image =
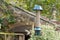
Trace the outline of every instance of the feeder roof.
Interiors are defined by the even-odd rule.
[[[42,12],[43,8],[39,5],[35,5],[33,9],[36,10],[41,10]]]

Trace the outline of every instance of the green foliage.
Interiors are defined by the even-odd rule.
[[[13,14],[12,10],[7,7],[9,7],[8,3],[3,0],[1,1],[0,2],[1,2],[0,5],[0,11],[1,13],[0,14],[4,14],[2,15],[4,16],[0,17],[0,21],[1,27],[0,31],[5,32],[6,32],[8,28],[9,28],[7,24],[4,23],[7,22],[8,24],[12,24],[16,22],[14,17]]]
[[[41,32],[42,30],[42,35],[40,36],[33,36],[33,34],[30,40],[60,40],[60,32],[54,30],[56,29],[52,28],[54,27],[50,25],[42,25],[41,28],[42,28]]]
[[[47,16],[46,17],[51,19],[52,15],[51,17],[52,13],[52,9],[54,4],[55,6],[55,7],[57,10],[56,9],[57,13],[57,20],[60,20],[59,16],[60,14],[60,0],[14,0],[10,1],[12,0],[7,1],[7,0],[5,1],[11,4],[12,4],[15,3],[13,4],[19,7],[22,7],[27,10],[32,11],[33,11],[33,8],[35,4],[41,5],[43,8],[44,9],[41,15],[43,16]],[[11,3],[11,2],[12,2],[13,3]],[[58,16],[58,14],[59,14],[59,15]]]
[[[7,18],[9,24],[14,24],[16,21],[13,16],[9,16],[11,17]]]
[[[0,32],[6,32],[6,30],[8,27],[4,25],[3,21],[5,20],[2,18],[0,18],[0,23],[1,27],[0,28]]]
[[[0,17],[0,23],[4,22],[3,21],[2,17],[1,19]]]

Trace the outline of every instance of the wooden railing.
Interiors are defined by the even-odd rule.
[[[0,40],[24,40],[25,38],[24,34],[18,33],[8,33],[0,32]]]

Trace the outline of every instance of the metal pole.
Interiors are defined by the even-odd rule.
[[[36,27],[40,27],[41,23],[40,22],[40,11],[37,11],[36,16],[35,28]]]

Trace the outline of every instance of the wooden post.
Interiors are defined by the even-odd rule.
[[[25,37],[26,36],[22,35],[19,35],[19,40],[25,40],[24,36]]]
[[[12,35],[8,35],[7,39],[5,40],[11,40],[12,39]]]
[[[56,21],[56,9],[55,5],[53,5],[52,12],[52,17],[53,17],[52,21]]]
[[[53,10],[53,14],[52,15],[53,17],[53,21],[56,21],[56,10]]]
[[[6,34],[4,34],[5,36],[5,40],[7,39],[6,36]]]
[[[19,36],[19,40],[23,40],[22,36]]]
[[[33,36],[34,34],[34,23],[32,21],[32,32],[31,32]]]

